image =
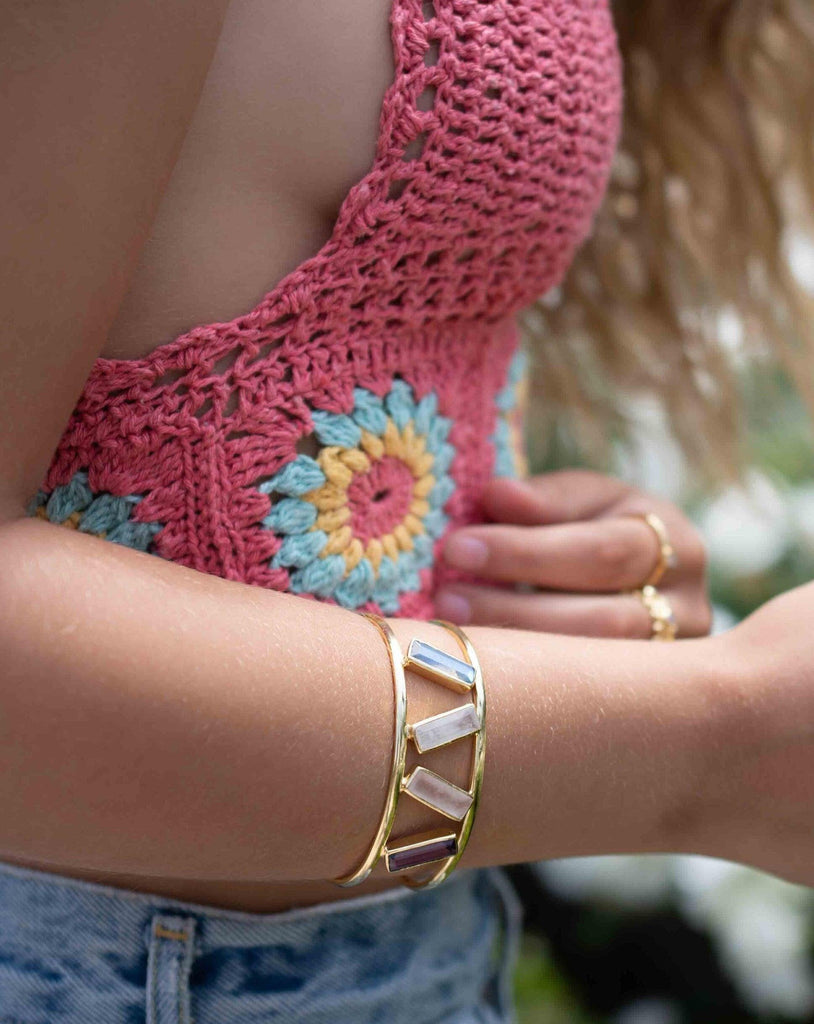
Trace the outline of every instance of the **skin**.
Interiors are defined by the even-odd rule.
[[[348,47],[336,46],[337,28],[316,0],[297,4],[297,26],[284,5],[248,0],[165,0],[148,8],[137,0],[12,1],[0,6],[1,119],[8,146],[0,191],[3,257],[0,403],[0,854],[7,860],[223,906],[270,910],[356,895],[324,881],[349,870],[362,858],[378,823],[390,760],[391,678],[381,640],[367,621],[343,609],[223,580],[24,516],[96,355],[136,358],[190,325],[242,313],[280,276],[326,240],[340,197],[372,157],[376,110],[387,80],[381,5],[365,0],[346,5]],[[651,534],[624,513],[655,507],[653,500],[599,480],[560,478],[490,491],[494,522],[466,533],[489,544],[481,584],[469,593],[472,620],[533,626],[522,630],[474,624],[468,631],[482,660],[489,693],[488,773],[475,829],[460,867],[593,853],[677,850],[731,857],[811,882],[814,736],[812,589],[793,591],[726,636],[664,645],[632,640],[559,636],[539,630],[641,635],[647,621],[617,589],[635,584],[656,554]],[[704,569],[678,518],[669,512],[685,575],[669,581],[689,635],[705,625],[692,598]],[[422,762],[463,784],[470,753],[463,743],[437,752]],[[411,719],[444,710],[447,692],[411,677]],[[438,819],[404,799],[394,836],[431,827]],[[447,635],[425,622],[392,621],[402,643],[417,635],[448,648]],[[523,579],[547,594],[494,595],[490,581]],[[284,114],[296,103],[297,138],[286,139]],[[396,884],[379,872],[364,890]],[[355,118],[345,114],[346,88],[353,89]],[[329,58],[331,89],[319,86]],[[245,62],[246,45],[266,59]],[[298,94],[292,65],[308,85]]]

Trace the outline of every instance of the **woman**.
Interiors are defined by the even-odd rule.
[[[739,859],[803,882],[811,881],[811,588],[788,594],[726,636],[664,645],[640,642],[668,620],[630,592],[663,567],[666,547],[647,512],[664,519],[679,562],[663,579],[682,637],[700,637],[708,625],[699,542],[678,511],[612,481],[579,473],[524,482],[491,478],[518,463],[510,443],[518,310],[557,283],[589,227],[606,182],[620,117],[620,66],[607,6],[588,0],[569,4],[394,0],[388,20],[372,0],[332,7],[221,0],[27,5],[13,0],[0,11],[7,148],[2,205],[6,252],[0,577],[3,716],[0,1016],[29,1024],[84,1021],[478,1021],[511,1019],[508,985],[518,908],[495,865],[548,857],[628,851],[693,851]],[[379,865],[361,891],[334,886],[363,859],[380,819],[392,752],[393,679],[381,638],[358,610],[384,613],[397,637],[455,650],[432,614],[463,620],[483,667],[489,710],[488,768],[476,824],[457,876],[433,891],[410,893]],[[449,779],[465,779],[469,752],[452,743],[432,752],[431,767]],[[410,678],[411,721],[439,712],[437,686]],[[400,801],[400,835],[430,827],[426,806]]]

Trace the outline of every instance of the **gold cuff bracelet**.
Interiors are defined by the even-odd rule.
[[[429,888],[438,885],[450,875],[460,859],[470,835],[482,785],[485,755],[485,695],[482,675],[477,656],[468,638],[456,625],[439,620],[432,620],[454,636],[465,660],[451,655],[422,640],[412,639],[405,657],[388,623],[379,616],[363,613],[377,628],[387,647],[391,665],[394,689],[394,737],[391,773],[379,826],[367,856],[354,871],[333,881],[342,886],[354,886],[363,881],[383,857],[388,872],[395,874],[432,864],[439,864],[435,872],[425,879],[402,873],[401,880],[412,889]],[[419,764],[405,776],[407,745],[412,741],[419,754],[470,736],[474,737],[469,788],[464,790]],[[414,723],[408,723],[405,671],[409,669],[432,681],[473,698],[456,708]],[[391,842],[390,835],[401,793],[405,793],[434,810],[454,824]]]

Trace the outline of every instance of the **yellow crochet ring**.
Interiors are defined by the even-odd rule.
[[[342,554],[349,572],[366,556],[376,572],[384,555],[396,559],[400,551],[412,551],[414,537],[423,535],[425,531],[422,518],[430,509],[427,496],[436,482],[432,473],[433,455],[427,452],[424,438],[416,434],[411,421],[401,430],[389,419],[382,438],[363,430],[359,447],[350,449],[331,446],[322,449],[316,459],[328,480],[323,486],[302,497],[316,506],[318,515],[313,528],[325,531],[329,539],[321,555]],[[393,527],[391,531],[378,537],[370,537],[365,545],[355,536],[349,524],[351,513],[348,503],[348,488],[356,475],[370,472],[372,464],[386,456],[394,457],[404,463],[414,480],[410,505],[402,521]]]

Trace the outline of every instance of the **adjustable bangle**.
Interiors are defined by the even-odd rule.
[[[439,620],[432,621],[452,634],[466,660],[450,655],[420,639],[412,639],[405,657],[388,623],[379,616],[363,613],[377,628],[385,641],[391,662],[395,700],[393,757],[385,804],[376,835],[366,857],[356,870],[333,881],[342,886],[353,886],[363,881],[382,857],[387,871],[394,874],[433,864],[440,864],[428,879],[402,875],[403,883],[414,889],[435,887],[449,876],[462,856],[470,835],[480,795],[485,759],[485,696],[482,675],[476,653],[466,635],[455,625]],[[470,736],[474,737],[469,789],[462,789],[419,764],[405,775],[407,745],[411,740],[420,754]],[[474,699],[453,709],[408,725],[406,719],[407,709],[405,667],[430,680]],[[457,824],[392,841],[390,835],[402,791]]]

